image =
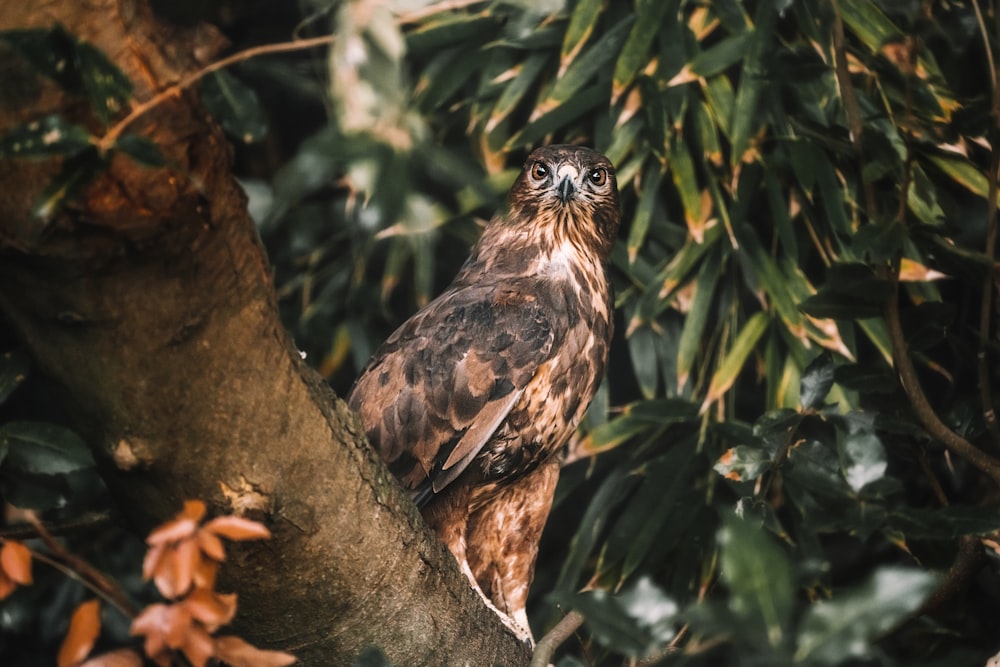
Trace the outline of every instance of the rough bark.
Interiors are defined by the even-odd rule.
[[[365,645],[380,645],[398,665],[527,664],[527,652],[483,605],[461,576],[450,556],[426,530],[416,511],[365,444],[353,416],[304,363],[278,320],[269,268],[240,191],[229,171],[227,145],[192,95],[184,93],[143,117],[130,130],[154,139],[169,161],[169,168],[149,169],[121,157],[73,203],[46,224],[30,215],[34,203],[59,166],[57,160],[0,162],[0,307],[44,370],[65,387],[119,507],[142,527],[176,512],[185,498],[203,498],[218,512],[241,512],[264,518],[275,534],[266,544],[238,549],[224,568],[226,588],[240,592],[239,631],[257,645],[293,651],[304,664],[347,664]],[[182,32],[157,23],[144,3],[127,0],[0,0],[0,29],[52,26],[55,21],[101,49],[132,79],[140,102],[199,65],[193,56],[215,49],[211,30]],[[80,99],[68,96],[0,44],[0,80],[7,82],[0,104],[0,131],[48,113],[60,113],[100,130]]]

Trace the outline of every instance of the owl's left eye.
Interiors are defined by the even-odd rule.
[[[607,181],[608,174],[606,169],[600,168],[595,168],[589,172],[588,177],[593,184],[599,186],[603,186]]]

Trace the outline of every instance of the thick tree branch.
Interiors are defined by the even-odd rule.
[[[143,529],[173,514],[186,498],[202,498],[219,512],[239,512],[267,522],[275,537],[266,543],[237,548],[223,569],[224,586],[241,594],[237,631],[257,645],[292,651],[306,664],[345,665],[366,646],[376,644],[398,665],[527,664],[528,652],[480,602],[445,549],[427,532],[415,508],[363,441],[356,420],[316,374],[305,366],[279,321],[269,268],[240,189],[229,172],[227,145],[190,95],[183,92],[137,118],[128,129],[154,140],[169,162],[164,169],[142,168],[119,154],[78,199],[44,223],[31,215],[32,207],[59,167],[59,160],[0,162],[0,309],[45,371],[67,388],[80,429],[93,445],[106,480],[122,511]],[[0,1],[0,29],[49,27],[57,22],[102,50],[132,79],[138,105],[199,67],[189,56],[205,46],[196,36],[156,23],[145,4],[131,0]],[[0,60],[7,81],[14,77],[23,84],[6,90],[0,110],[0,130],[54,112],[100,131],[79,102],[39,75],[8,49]]]

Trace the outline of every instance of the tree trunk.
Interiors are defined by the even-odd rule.
[[[362,439],[360,427],[344,405],[304,363],[278,320],[270,271],[242,194],[229,171],[229,148],[192,93],[176,96],[138,119],[128,130],[153,139],[169,162],[167,168],[146,168],[119,154],[108,170],[48,222],[33,216],[31,210],[59,167],[60,159],[0,161],[0,307],[45,372],[65,386],[119,508],[144,529],[176,512],[185,498],[204,498],[214,510],[263,518],[275,534],[267,543],[237,549],[223,568],[225,587],[240,593],[237,631],[259,646],[290,650],[306,665],[348,664],[364,646],[379,645],[396,665],[527,664],[527,651],[480,602],[445,549],[425,529],[418,513]],[[62,26],[98,47],[132,79],[137,104],[201,65],[190,54],[214,53],[218,41],[211,29],[183,32],[156,22],[145,3],[128,0],[0,0],[0,29]],[[0,131],[47,114],[61,114],[99,134],[103,131],[79,97],[69,96],[0,42]]]

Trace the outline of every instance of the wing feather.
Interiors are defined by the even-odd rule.
[[[457,287],[445,292],[403,325],[379,349],[353,388],[347,402],[360,414],[370,440],[404,485],[420,498],[428,499],[454,481],[471,463],[508,416],[541,365],[550,358],[565,332],[554,327],[548,315],[553,309],[544,296],[509,281],[503,285],[481,285]]]

